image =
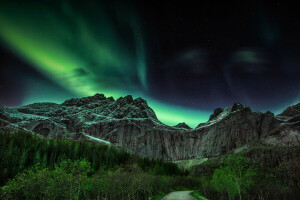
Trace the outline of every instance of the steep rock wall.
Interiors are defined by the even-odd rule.
[[[150,157],[160,158],[166,160],[180,160],[194,158],[206,158],[215,157],[224,154],[233,150],[258,141],[268,145],[279,146],[300,146],[300,115],[297,115],[299,106],[293,106],[288,108],[288,110],[277,116],[270,112],[263,113],[252,110],[239,103],[235,103],[232,107],[226,108],[218,108],[211,116],[208,122],[199,124],[197,128],[192,129],[183,123],[173,127],[162,124],[157,118],[153,110],[148,106],[146,101],[140,98],[134,99],[130,95],[120,99],[107,98],[99,93],[94,96],[77,99],[70,99],[61,104],[47,103],[38,103],[16,108],[10,108],[0,107],[0,129],[5,130],[13,130],[32,131],[47,138],[72,139],[79,139],[83,137],[83,133],[97,138],[105,140],[128,151]]]

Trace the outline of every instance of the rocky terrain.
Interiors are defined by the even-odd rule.
[[[157,118],[153,110],[148,106],[146,101],[140,98],[134,99],[130,96],[122,97],[116,100],[111,97],[107,98],[100,93],[90,97],[72,99],[68,100],[61,104],[49,103],[37,103],[15,108],[9,108],[0,106],[0,130],[5,131],[30,131],[41,135],[47,138],[70,139],[80,139],[84,137],[97,138],[109,142],[110,144],[118,146],[128,151],[146,156],[160,158],[166,160],[200,159],[216,157],[225,154],[229,152],[238,151],[254,143],[259,143],[268,146],[277,147],[298,147],[300,144],[300,104],[289,107],[279,115],[275,116],[270,112],[263,113],[258,111],[253,111],[239,103],[235,103],[232,107],[224,108],[217,108],[206,123],[201,123],[194,129],[183,123],[173,126],[168,126],[160,122]]]

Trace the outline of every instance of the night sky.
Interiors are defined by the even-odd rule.
[[[0,5],[0,104],[7,106],[19,106],[36,102],[55,102],[60,103],[69,98],[88,96],[100,93],[116,98],[129,94],[146,99],[162,122],[173,125],[183,121],[193,127],[202,122],[206,121],[213,110],[218,107],[228,107],[237,101],[254,109],[265,111],[269,110],[277,114],[287,106],[300,102],[300,6],[278,1],[267,2],[259,1],[250,1],[239,3],[200,1],[193,4],[187,1],[176,3],[172,1],[159,2],[149,1],[103,1],[47,0],[5,1],[1,0]]]

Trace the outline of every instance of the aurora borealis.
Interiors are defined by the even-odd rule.
[[[183,121],[194,127],[201,122],[206,121],[214,108],[228,106],[237,101],[262,111],[270,110],[278,113],[283,107],[300,101],[300,76],[298,47],[300,41],[296,21],[289,18],[293,11],[286,12],[285,8],[279,1],[269,6],[257,2],[234,9],[235,5],[230,6],[203,4],[201,8],[190,5],[182,8],[180,4],[155,5],[155,3],[122,1],[88,1],[84,4],[80,1],[34,1],[0,1],[0,23],[1,51],[10,56],[2,58],[1,75],[1,96],[8,95],[1,98],[1,104],[15,106],[41,101],[53,101],[59,103],[68,98],[88,96],[100,93],[116,98],[129,94],[146,99],[162,122],[173,125]]]

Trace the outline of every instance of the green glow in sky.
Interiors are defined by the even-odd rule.
[[[60,85],[78,97],[94,95],[96,93],[101,93],[116,98],[130,94],[136,97],[140,96],[146,99],[161,121],[170,125],[174,125],[183,121],[194,127],[198,124],[208,119],[209,113],[205,112],[197,111],[170,105],[166,102],[160,102],[152,98],[148,91],[147,80],[147,64],[145,46],[143,39],[142,31],[133,8],[128,8],[120,10],[116,9],[116,13],[113,21],[109,14],[102,8],[98,6],[96,10],[92,5],[85,12],[80,9],[76,8],[66,1],[62,1],[58,8],[26,2],[26,5],[15,4],[4,1],[0,3],[0,36],[5,44],[39,71],[47,77]],[[24,103],[32,103],[33,99],[27,99]],[[130,36],[131,40],[124,39],[124,35]],[[117,20],[120,26],[116,27],[114,20]]]

